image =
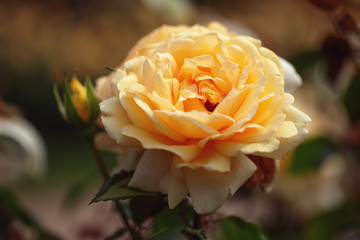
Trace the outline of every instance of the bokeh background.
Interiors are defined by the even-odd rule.
[[[36,239],[33,227],[29,228],[22,218],[12,216],[4,199],[13,197],[17,199],[17,203],[36,227],[61,239],[103,239],[114,231],[119,221],[108,203],[87,206],[102,181],[88,146],[73,128],[67,125],[59,114],[53,94],[54,71],[61,80],[64,72],[70,75],[76,72],[81,79],[89,72],[93,80],[110,72],[103,66],[118,67],[129,50],[139,38],[163,24],[205,24],[214,20],[221,22],[234,31],[241,31],[261,39],[263,45],[292,62],[303,77],[304,85],[295,93],[296,105],[314,119],[309,125],[310,133],[307,141],[283,162],[272,192],[268,194],[262,193],[259,189],[242,191],[219,210],[220,214],[236,214],[263,227],[271,239],[360,239],[360,184],[359,149],[360,143],[359,104],[360,78],[357,74],[360,59],[358,55],[360,44],[357,23],[360,19],[360,0],[322,1],[316,6],[307,0],[255,0],[251,1],[241,0],[143,0],[121,1],[75,0],[0,1],[0,98],[35,126],[42,137],[46,146],[47,166],[44,175],[39,178],[32,178],[25,175],[15,181],[0,181],[3,205],[0,209],[0,225],[11,222],[10,227],[6,229],[0,227],[0,239]],[[117,162],[113,156],[106,155],[108,168],[115,166]]]

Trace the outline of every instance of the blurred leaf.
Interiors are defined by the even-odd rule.
[[[120,229],[117,231],[109,237],[104,240],[115,240],[121,237],[127,230],[125,229]]]
[[[151,217],[153,216],[160,211],[165,206],[166,202],[165,202],[163,197],[155,196],[139,196],[141,197],[136,197],[130,200],[130,208],[133,218],[133,219],[137,224],[139,226],[146,220]]]
[[[184,230],[184,234],[190,239],[195,240],[208,240],[208,239],[205,234],[203,230],[201,229],[197,229],[187,228]]]
[[[239,240],[237,239],[246,240],[266,240],[268,239],[266,235],[264,233],[256,224],[250,223],[245,221],[240,218],[233,216],[220,220],[220,225],[224,233],[225,239],[228,240]]]
[[[61,98],[60,95],[58,87],[58,85],[59,84],[55,83],[54,82],[53,91],[57,105],[60,113],[65,120],[68,121],[67,118],[65,111],[65,109]]]
[[[309,70],[324,59],[320,50],[311,49],[313,50],[303,50],[295,54],[290,60],[299,74],[303,75]]]
[[[39,235],[38,240],[57,240],[58,238],[49,233],[43,229],[40,225],[20,204],[17,198],[13,193],[13,192],[9,190],[4,188],[0,188],[0,218],[1,224],[4,217],[8,220],[16,219],[23,223],[26,226],[38,232]],[[2,228],[7,226],[0,226],[0,232],[6,230]],[[1,239],[1,234],[0,237]]]
[[[131,188],[127,186],[131,179],[133,173],[129,172],[122,171],[122,172],[115,175],[111,177],[105,181],[97,194],[96,194],[95,198],[91,200],[90,204],[101,201],[116,200],[121,200],[130,199],[139,196],[161,196],[161,194],[156,193],[144,192],[135,188]]]
[[[305,237],[302,239],[309,240],[324,240],[333,239],[338,234],[344,231],[354,229],[360,229],[360,204],[357,202],[345,202],[344,204],[336,208],[331,211],[324,213],[310,221],[305,232]]]
[[[295,149],[290,166],[290,171],[293,173],[301,173],[313,170],[320,166],[321,163],[329,154],[337,151],[336,146],[330,139],[323,137],[318,137],[306,141],[301,144]]]
[[[86,95],[89,109],[90,115],[89,121],[90,123],[97,119],[97,118],[99,114],[99,102],[97,97],[92,83],[89,76],[86,76],[85,81],[86,91]]]
[[[350,83],[345,93],[344,100],[344,104],[347,111],[350,119],[352,122],[359,121],[360,121],[360,94],[360,74],[357,74],[352,78]]]

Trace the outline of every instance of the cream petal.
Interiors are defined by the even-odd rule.
[[[169,101],[173,100],[172,99],[172,89],[171,87],[172,83],[172,79],[166,78],[164,78],[162,74],[159,72],[155,74],[154,81],[154,85],[153,87],[155,92],[161,97]]]
[[[283,159],[286,154],[287,154],[295,148],[306,136],[308,132],[307,123],[311,121],[311,118],[304,113],[300,111],[300,110],[293,106],[291,106],[287,109],[286,116],[286,121],[289,121],[294,123],[297,130],[297,135],[287,138],[281,138],[280,141],[278,148],[276,150],[269,153],[263,153],[257,152],[253,154],[259,156],[260,156],[277,159]]]
[[[170,209],[174,208],[177,204],[179,204],[181,200],[185,198],[188,193],[188,189],[186,183],[183,172],[183,170],[176,167],[176,162],[178,161],[179,157],[175,155],[172,162],[171,169],[171,177],[169,181],[168,197],[168,201]]]
[[[302,80],[300,76],[296,71],[293,65],[292,65],[287,61],[284,59],[280,57],[280,60],[284,71],[285,81],[285,92],[290,93],[294,92],[297,89],[302,85]]]
[[[99,100],[103,100],[111,96],[112,95],[111,80],[110,82],[111,76],[111,75],[109,76],[103,76],[97,79],[96,80],[96,86],[95,88],[96,92],[96,96],[97,96]]]
[[[200,169],[193,169],[185,168],[184,173],[187,184],[192,201],[193,206],[195,211],[200,214],[205,214],[213,212],[221,206],[229,196],[229,192],[227,187],[219,176],[214,172],[199,168]]]
[[[154,83],[154,77],[156,73],[156,67],[152,61],[148,58],[143,62],[143,71],[142,75],[144,86],[146,87],[147,91],[151,93],[153,91]]]
[[[256,168],[255,164],[243,154],[239,154],[234,158],[232,160],[231,171],[227,173],[221,173],[213,171],[208,171],[201,168],[193,170],[195,169],[184,168],[184,174],[195,211],[200,214],[205,214],[213,212],[223,204],[225,200],[232,196],[245,181],[255,172]]]
[[[133,171],[137,168],[136,167],[144,152],[145,151],[141,148],[123,148],[122,153],[119,155],[118,160],[119,164],[117,167],[118,169],[128,171]]]
[[[146,130],[136,126],[132,125],[128,125],[123,128],[122,133],[128,137],[132,137],[140,141],[143,147],[149,149],[162,149],[167,151],[172,152],[177,155],[185,161],[189,161],[193,159],[200,153],[201,149],[197,146],[197,142],[187,142],[182,145],[178,142],[172,140],[167,137],[153,134]]]
[[[166,187],[161,187],[164,189],[160,189],[160,182],[164,183],[163,178],[166,177],[168,171],[170,171],[172,158],[173,158],[173,154],[169,152],[155,149],[147,149],[142,156],[135,170],[135,172],[130,182],[129,183],[129,187],[137,188],[145,191],[152,192],[161,192],[167,195]]]
[[[117,82],[116,87],[117,87],[116,96],[119,96],[120,92],[124,91],[130,88],[133,84],[138,82],[138,79],[136,75],[134,74],[124,75],[120,73],[124,73],[124,71],[120,70],[119,70],[113,79],[112,82],[115,83]],[[118,73],[119,71],[119,75]]]
[[[118,97],[112,97],[107,99],[100,102],[100,109],[103,114],[101,118],[105,129],[111,138],[115,139],[117,143],[121,144],[125,146],[138,146],[139,142],[132,138],[127,137],[122,134],[122,128],[127,125],[132,124],[132,123],[129,119],[125,110],[120,103]]]
[[[200,154],[193,160],[189,162],[181,162],[177,163],[177,167],[181,168],[182,167],[186,167],[192,169],[194,169],[203,168],[209,171],[225,172],[229,172],[230,170],[231,160],[229,156],[226,156],[217,150],[211,142],[209,142],[204,148]]]
[[[107,132],[100,132],[95,135],[94,141],[95,145],[98,149],[116,152],[121,152],[121,151],[123,148],[123,146],[119,145],[114,139],[109,136]]]

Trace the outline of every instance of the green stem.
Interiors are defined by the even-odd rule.
[[[94,141],[94,137],[89,137],[88,140],[91,146],[92,151],[94,155],[99,168],[101,172],[102,176],[105,181],[109,178],[109,174],[107,170],[101,155],[99,151],[96,147]],[[118,201],[114,201],[115,206],[121,217],[127,229],[130,234],[132,239],[135,240],[141,239],[139,235],[131,226],[128,221],[128,218],[120,202]]]

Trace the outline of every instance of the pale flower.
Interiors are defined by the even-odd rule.
[[[128,186],[152,192],[160,192],[168,195],[169,206],[173,208],[189,193],[195,210],[199,213],[208,213],[217,209],[230,197],[253,175],[257,168],[249,156],[257,156],[266,159],[281,159],[302,141],[308,132],[306,124],[311,119],[292,105],[294,100],[292,95],[284,91],[284,84],[292,91],[298,86],[301,80],[291,65],[285,65],[285,72],[281,60],[270,50],[261,46],[261,41],[252,38],[228,32],[226,28],[217,23],[212,23],[207,26],[163,26],[141,39],[130,52],[124,63],[108,80],[102,80],[107,88],[102,88],[101,97],[108,97],[100,103],[103,124],[107,132],[118,144],[130,147],[123,159],[123,165],[129,170],[136,170]],[[295,81],[285,84],[283,79]]]

